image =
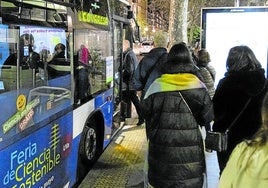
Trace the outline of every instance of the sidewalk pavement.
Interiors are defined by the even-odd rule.
[[[138,119],[126,119],[126,124],[118,133],[113,139],[109,146],[105,150],[97,162],[87,175],[78,188],[126,188],[143,188],[143,168],[147,144],[144,125],[142,126],[136,126]]]
[[[126,124],[118,133],[113,139],[109,146],[105,150],[102,155],[94,166],[87,175],[78,188],[144,188],[144,178],[143,173],[145,156],[147,145],[144,123],[142,126],[136,126],[138,119],[134,118],[130,118],[126,120]],[[207,174],[208,188],[217,188],[218,181],[219,177],[219,170],[217,162],[216,154],[215,152],[209,153],[206,152],[207,170]]]

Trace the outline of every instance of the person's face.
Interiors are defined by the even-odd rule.
[[[57,45],[55,49],[55,53],[60,53],[62,51],[60,47],[60,46]]]
[[[30,38],[23,37],[25,38],[23,38],[24,40],[24,45],[33,45],[33,42],[31,42]]]
[[[27,41],[24,37],[24,45],[29,45],[30,43],[28,39]]]

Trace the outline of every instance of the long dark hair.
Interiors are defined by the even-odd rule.
[[[184,42],[180,42],[180,43],[173,45],[168,54],[167,58],[167,62],[183,62],[184,64],[193,63],[191,54],[188,47],[187,46]]]
[[[192,56],[187,46],[184,42],[183,42],[173,45],[168,54],[167,58],[167,62],[162,65],[161,73],[164,74],[173,74],[185,72],[192,72],[194,69],[198,69],[194,63],[193,64]]]
[[[257,59],[255,55],[251,49],[247,46],[242,45],[240,46],[236,46],[230,49],[227,59],[226,64],[227,71],[229,72],[246,71],[250,71],[255,70],[261,68],[261,64],[260,63]]]

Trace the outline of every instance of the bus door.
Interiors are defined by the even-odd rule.
[[[122,80],[123,56],[123,40],[129,40],[131,49],[133,47],[133,43],[139,40],[139,33],[139,29],[136,21],[131,10],[131,6],[129,2],[125,1],[113,1],[111,8],[112,15],[113,45],[113,50],[115,69],[114,68],[115,74],[114,78],[115,86],[114,95],[115,100],[114,111],[114,116],[119,118],[121,120],[131,117],[131,101],[128,99],[122,96]]]
[[[114,95],[116,100],[115,101],[115,112],[114,110],[115,115],[119,115],[122,120],[124,120],[124,118],[130,118],[132,113],[131,111],[132,107],[130,99],[123,97],[122,92],[122,78],[123,77],[119,75],[122,75],[123,63],[123,40],[127,40],[130,41],[130,47],[133,47],[133,42],[134,37],[133,36],[133,32],[131,27],[130,22],[128,19],[124,19],[115,16],[114,18],[113,25],[113,29],[114,35],[113,42],[114,48],[113,46],[114,51],[115,75],[115,86]]]
[[[115,86],[114,95],[115,100],[114,103],[115,103],[114,108],[114,116],[120,118],[121,114],[120,109],[122,98],[122,79],[121,77],[122,73],[122,69],[119,68],[123,66],[122,63],[122,58],[123,60],[122,53],[122,49],[123,29],[123,24],[122,22],[114,21],[113,24],[113,33],[114,31],[113,38],[113,44],[114,62],[115,66],[114,73],[115,71],[114,82]]]

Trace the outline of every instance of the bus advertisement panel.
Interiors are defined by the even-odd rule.
[[[41,188],[50,187],[69,187],[70,181],[76,181],[69,178],[73,177],[72,172],[76,169],[71,169],[70,165],[73,161],[70,156],[72,146],[72,113],[69,113],[64,116],[50,123],[45,127],[35,132],[6,148],[0,151],[0,157],[1,169],[0,174],[1,180],[0,187],[37,187]]]
[[[0,24],[0,65],[2,65],[4,61],[8,56],[9,55],[8,46],[7,38],[8,34],[8,26],[6,25]],[[0,90],[1,92],[1,87]]]
[[[32,42],[33,46],[33,50],[40,54],[41,54],[45,52],[48,54],[46,54],[48,59],[52,57],[55,52],[55,46],[60,43],[66,46],[66,34],[64,29],[58,28],[39,27],[35,26],[20,26],[20,37],[26,39],[25,37],[31,37]]]

